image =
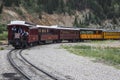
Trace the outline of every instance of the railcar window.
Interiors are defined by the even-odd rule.
[[[98,34],[101,34],[102,32],[103,31],[98,31]]]
[[[58,32],[56,30],[50,29],[39,29],[39,33],[46,34],[56,34]]]
[[[46,33],[46,29],[42,29],[41,33],[42,31],[42,33]]]
[[[78,33],[75,31],[70,32],[73,34],[74,34]]]
[[[76,31],[66,30],[61,30],[61,32],[59,33],[64,34],[76,34]]]
[[[42,32],[40,28],[38,31],[40,34]]]
[[[53,34],[53,29],[52,31],[51,29],[47,31],[47,33],[52,34]]]
[[[57,34],[57,31],[53,29],[50,29],[48,33],[53,34]]]
[[[86,31],[80,31],[80,34],[86,34]]]
[[[49,33],[51,31],[48,29],[46,29],[46,33]]]
[[[93,31],[80,31],[80,34],[95,34],[97,32]]]
[[[95,34],[97,32],[93,31],[87,31],[88,34]]]
[[[95,35],[96,34],[101,34],[101,31],[96,31]]]
[[[62,30],[61,29],[61,34],[68,34],[69,32],[70,31]]]
[[[105,35],[109,36],[113,36],[116,35],[114,36],[120,35],[118,33],[114,32],[105,32]]]

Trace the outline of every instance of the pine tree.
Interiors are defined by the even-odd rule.
[[[3,4],[1,4],[0,9],[0,15],[2,12],[3,8]]]
[[[13,0],[4,0],[4,5],[7,7],[11,7],[13,2]]]
[[[80,26],[79,25],[77,17],[79,16],[75,16],[75,19],[73,25],[76,27]]]
[[[13,0],[14,5],[20,7],[18,6],[22,3],[20,1],[22,0]]]
[[[65,13],[65,4],[63,0],[59,0],[58,5],[58,9],[56,10],[60,13]]]

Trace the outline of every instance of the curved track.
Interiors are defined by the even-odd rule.
[[[16,50],[14,49],[10,51],[7,56],[9,61],[13,67],[17,69],[23,76],[26,76],[24,77],[28,80],[62,80],[60,79],[65,80],[62,78],[60,78],[54,75],[52,75],[49,73],[48,73],[45,71],[37,67],[31,63],[26,59],[23,57],[21,53],[22,53],[22,50]]]

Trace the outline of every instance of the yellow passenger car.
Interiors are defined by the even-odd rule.
[[[80,31],[80,39],[83,40],[102,40],[103,38],[103,30],[101,29],[95,29],[85,28],[81,28]]]
[[[104,39],[105,39],[108,40],[106,39],[112,40],[116,40],[120,39],[120,31],[104,31],[103,33]]]

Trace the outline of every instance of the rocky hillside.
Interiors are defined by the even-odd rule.
[[[63,15],[65,14],[58,14],[60,15],[56,14],[49,14],[45,12],[42,12],[41,18],[39,18],[39,14],[37,13],[32,13],[32,14],[27,11],[24,7],[7,8],[5,7],[3,10],[2,14],[1,15],[1,21],[0,19],[1,24],[5,23],[4,24],[9,23],[9,21],[14,20],[24,20],[32,22],[37,24],[44,25],[55,25],[68,26],[72,26],[74,21],[74,17],[75,19],[74,15],[69,16],[68,14]]]
[[[6,24],[10,22],[12,20],[24,20],[32,22],[37,24],[44,25],[57,25],[66,26],[73,27],[71,26],[82,27],[92,27],[107,28],[112,29],[119,28],[120,24],[120,1],[118,0],[25,0],[1,0],[0,3],[0,23],[2,24]]]

